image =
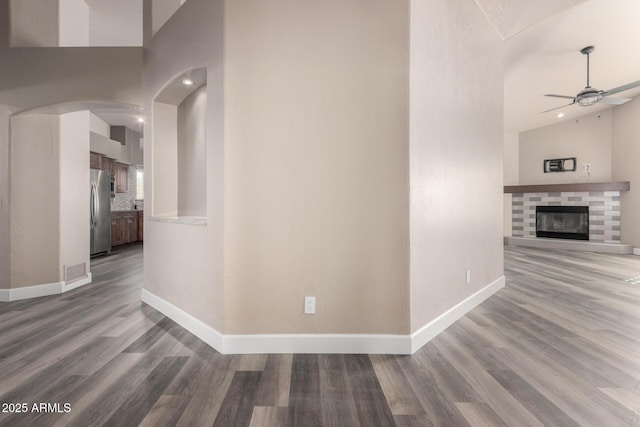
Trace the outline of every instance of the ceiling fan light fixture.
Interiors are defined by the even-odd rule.
[[[599,93],[591,95],[582,97],[576,102],[581,106],[590,106],[595,104],[604,98],[603,94]]]

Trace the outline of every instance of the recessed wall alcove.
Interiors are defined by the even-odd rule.
[[[153,193],[152,220],[198,224],[205,224],[207,215],[206,192],[206,122],[207,100],[206,67],[186,71],[177,76],[165,85],[153,101],[152,110],[153,166]]]

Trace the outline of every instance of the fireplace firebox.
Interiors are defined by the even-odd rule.
[[[589,240],[589,213],[588,206],[536,206],[536,237],[556,238],[580,240]]]

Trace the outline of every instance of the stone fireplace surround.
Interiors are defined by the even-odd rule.
[[[615,182],[611,183],[595,183],[536,185],[504,186],[504,193],[512,193],[512,238],[507,238],[507,244],[523,244],[542,247],[553,247],[553,242],[543,242],[547,240],[553,241],[557,239],[536,238],[536,206],[589,206],[589,242],[576,243],[559,243],[559,247],[568,248],[573,245],[576,249],[589,250],[587,244],[593,247],[612,246],[624,246],[624,248],[614,248],[615,251],[623,250],[623,252],[631,251],[631,245],[621,245],[620,221],[621,215],[620,195],[622,191],[628,191],[630,187],[629,182]]]

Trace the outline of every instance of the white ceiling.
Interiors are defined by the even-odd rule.
[[[505,40],[536,23],[540,22],[549,17],[557,14],[587,0],[475,0],[476,3],[496,28],[500,35]]]
[[[638,22],[640,15],[640,0],[589,0],[578,4],[518,31],[524,21],[520,18],[511,17],[519,23],[511,25],[509,20],[493,22],[497,29],[504,28],[506,33],[518,32],[505,40],[504,126],[506,132],[519,132],[556,123],[562,120],[574,120],[578,117],[595,113],[612,106],[599,104],[589,107],[573,106],[547,113],[539,112],[570,103],[570,99],[550,98],[542,95],[551,93],[573,96],[586,86],[586,57],[579,52],[585,46],[594,45],[595,50],[591,57],[590,83],[593,88],[607,90],[640,79],[640,26]],[[630,98],[640,94],[640,87],[613,96]],[[511,3],[506,0],[477,0],[478,3]],[[517,0],[522,4],[538,4],[537,0]],[[557,118],[557,112],[565,112],[565,118]],[[573,2],[565,1],[565,6]]]

